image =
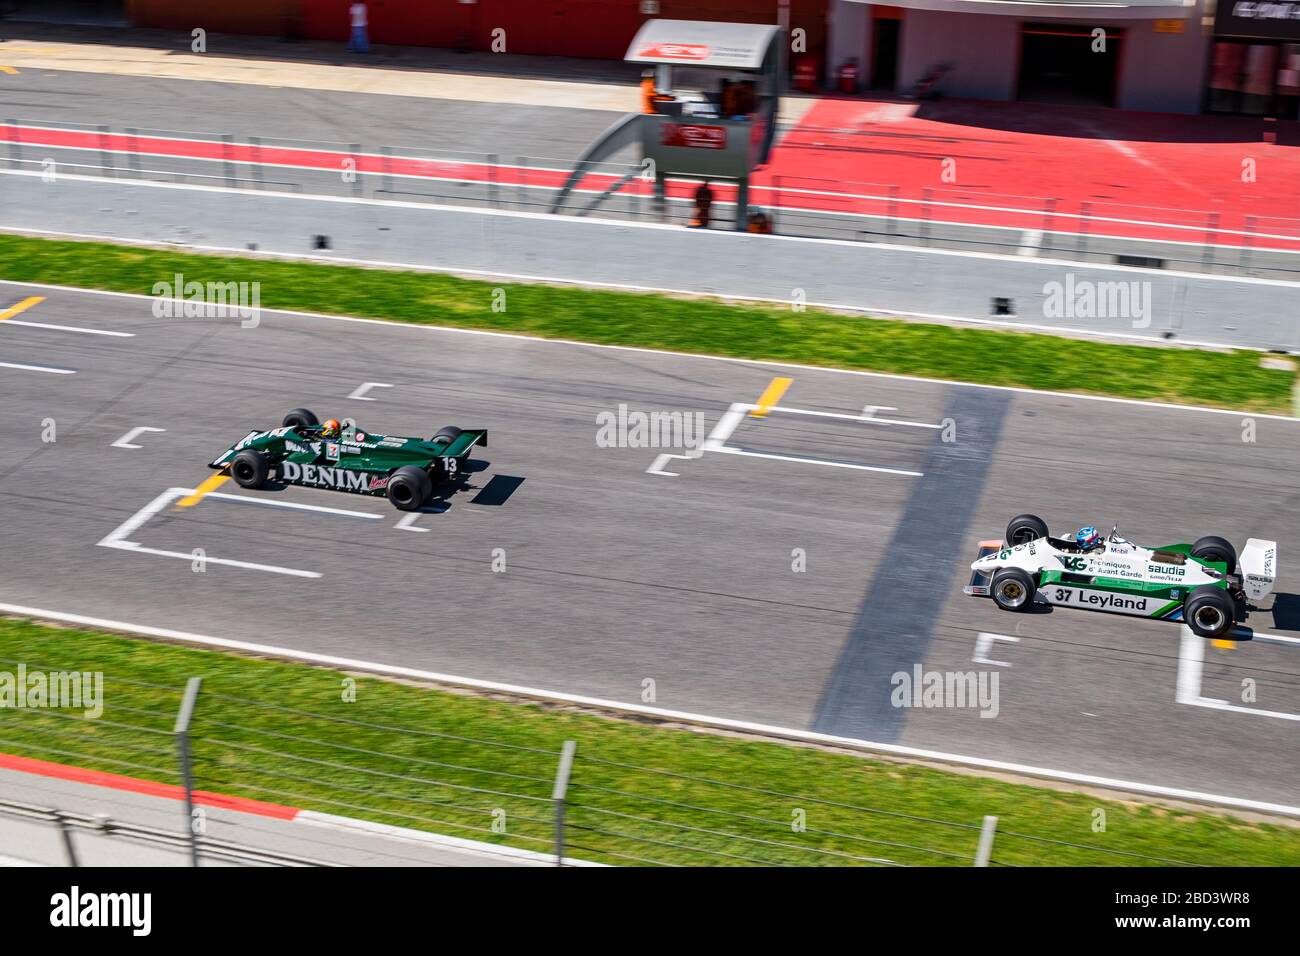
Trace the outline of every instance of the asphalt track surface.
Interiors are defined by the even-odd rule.
[[[1294,465],[1300,452],[1300,422],[1258,416],[1253,442],[1244,442],[1240,415],[457,332],[266,313],[254,329],[230,319],[155,319],[151,300],[3,284],[6,303],[41,295],[46,300],[0,324],[0,523],[0,601],[641,704],[1290,805],[1300,785],[1295,749],[1300,700],[1300,582],[1289,557],[1300,526]],[[1117,523],[1132,540],[1155,545],[1211,533],[1280,541],[1278,588],[1249,622],[1261,636],[1222,647],[1189,639],[1178,625],[1061,609],[1013,616],[960,593],[975,548],[1020,511],[1040,512],[1055,529]],[[287,409],[302,405],[390,434],[429,434],[446,423],[488,427],[490,446],[476,453],[466,487],[442,498],[405,528],[387,501],[300,488],[246,492],[228,483],[183,509],[168,489],[192,489],[212,475],[205,463],[252,428],[274,427]],[[691,459],[661,460],[671,449],[598,446],[598,414],[629,410],[698,412],[721,445]],[[997,673],[997,709],[892,707],[893,673],[925,670]],[[764,418],[744,413],[779,375],[794,381]],[[113,447],[137,427],[162,428],[127,441],[139,448]],[[127,333],[112,337],[18,322]],[[202,573],[192,570],[196,547],[208,558]],[[368,381],[370,401],[347,398]],[[41,441],[52,418],[57,440]]]

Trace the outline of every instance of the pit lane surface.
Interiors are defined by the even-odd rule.
[[[1294,757],[1300,698],[1300,603],[1289,549],[1300,528],[1293,468],[1300,451],[1300,425],[1258,416],[1249,442],[1242,416],[416,328],[264,313],[255,329],[234,319],[155,319],[150,300],[3,284],[5,305],[37,295],[46,299],[0,325],[0,517],[7,536],[0,562],[0,601],[620,700],[669,708],[1281,803],[1294,803],[1300,776]],[[1116,523],[1136,542],[1160,544],[1208,533],[1279,540],[1282,577],[1252,627],[1285,639],[1189,646],[1177,625],[1065,610],[1012,616],[959,592],[977,545],[1022,510],[1041,513],[1053,527]],[[228,483],[186,508],[159,497],[206,481],[206,462],[252,427],[270,427],[299,404],[394,434],[429,434],[448,422],[491,429],[465,487],[407,525],[386,501],[299,488],[246,492]],[[627,410],[699,412],[716,442],[698,458],[660,460],[675,448],[599,447],[597,415]],[[921,669],[998,674],[997,709],[892,707],[892,674]],[[793,379],[765,417],[749,411],[776,376]],[[193,571],[194,548],[207,558],[204,572]],[[108,337],[49,325],[125,333]]]

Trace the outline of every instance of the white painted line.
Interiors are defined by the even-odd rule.
[[[122,632],[204,646],[306,662],[339,669],[364,671],[376,674],[453,685],[532,698],[580,705],[606,710],[747,733],[954,764],[1168,798],[1300,818],[1300,807],[1231,796],[945,752],[836,736],[780,726],[692,713],[460,676],[224,638],[26,606],[0,603],[0,613]]]
[[[880,467],[808,457],[792,456],[758,452],[727,446],[709,448],[714,452],[766,459],[813,464],[913,477],[922,477],[923,473],[909,470]]]
[[[1020,637],[982,632],[977,637],[972,662],[979,664],[1010,668],[1012,665],[1008,662],[991,659],[987,656],[995,642],[1019,643]]]
[[[289,509],[332,514],[348,517],[376,520],[381,520],[383,516],[378,514],[324,506],[285,501],[281,501],[268,498],[217,492],[209,492],[204,498],[213,498],[241,503],[284,508]]]
[[[179,552],[145,547],[127,539],[172,501],[195,493],[194,489],[180,488],[169,488],[163,492],[99,541],[97,545],[129,552],[176,558],[191,562],[198,560],[193,552]],[[319,578],[322,574],[303,570],[214,557],[204,555],[201,559],[204,565],[213,564],[307,578]],[[253,499],[242,499],[237,496],[223,495],[213,492],[206,496],[248,501]]]
[[[1029,229],[1024,231],[1022,244],[1017,251],[1017,255],[1034,257],[1041,246],[1044,235],[1042,229]]]
[[[680,476],[675,472],[670,472],[662,470],[663,466],[675,458],[684,457],[665,453],[658,456],[647,469],[647,473],[651,474],[672,477]]]
[[[375,382],[367,382],[357,387],[347,398],[355,400],[375,401],[375,398],[366,397],[365,393],[371,389],[376,387],[385,388],[390,388],[395,387],[390,384]]]
[[[868,404],[863,406],[861,415],[865,418],[874,418],[877,411],[898,411],[897,407],[891,406],[884,406]]]
[[[721,417],[704,442],[703,451],[774,460],[814,464],[913,477],[922,477],[923,473],[909,470],[880,467],[809,457],[764,453],[728,446],[725,443],[748,412],[757,409],[757,405],[745,403],[733,403]],[[811,412],[813,414],[856,420],[863,420],[856,416]],[[800,411],[773,406],[768,410]]]
[[[1251,631],[1250,641],[1261,641],[1288,644],[1300,646],[1300,638],[1288,636],[1256,632]]]
[[[121,448],[134,450],[143,447],[137,444],[132,444],[133,440],[142,434],[151,432],[156,433],[162,433],[167,429],[145,426],[141,426],[132,429],[125,434],[111,445],[111,447]]]
[[[1204,708],[1291,721],[1300,721],[1300,714],[1254,708],[1232,704],[1217,699],[1200,698],[1193,704]]]
[[[435,210],[441,213],[466,214],[482,218],[533,219],[570,224],[579,228],[592,227],[669,231],[687,241],[751,241],[752,235],[732,230],[683,231],[678,224],[645,222],[594,217],[562,217],[547,213],[449,205],[436,205],[425,202],[375,199],[267,190],[250,191],[246,188],[172,183],[138,179],[124,183],[131,187],[236,195],[251,199],[288,200],[344,205]],[[1014,254],[862,242],[858,240],[774,235],[763,237],[770,242],[790,242],[862,249],[881,249],[932,256],[982,259],[996,261],[1023,261]],[[1300,287],[1298,281],[1144,268],[1043,258],[1035,260],[1042,264],[1067,266],[1076,271],[1116,271],[1182,277],[1205,282],[1226,282],[1238,284]],[[125,181],[97,176],[65,174],[60,179],[104,186],[122,186]],[[44,174],[39,170],[0,170],[0,175],[35,178]],[[416,264],[417,269],[445,272],[473,272],[449,267],[435,270]],[[22,232],[41,232],[22,226],[7,227]],[[139,240],[117,237],[115,241],[139,244]],[[249,249],[224,249],[250,256]],[[192,249],[213,248],[191,244]],[[294,255],[299,259],[312,257]]]
[[[756,405],[741,403],[733,403],[729,408],[720,418],[705,440],[703,447],[703,451],[715,451],[722,448],[748,412],[757,409]]]
[[[768,411],[822,417],[884,425],[894,425],[932,429],[936,430],[941,429],[943,425],[896,419],[882,418],[867,414],[853,415],[838,413],[792,408],[783,406],[770,406]],[[870,408],[880,408],[877,406],[866,406]]]
[[[1176,687],[1176,702],[1184,704],[1195,704],[1201,697],[1204,639],[1197,636],[1185,625],[1181,629],[1178,669]]]
[[[198,561],[205,565],[212,564],[306,578],[321,578],[321,573],[285,567],[202,555],[201,559],[192,552],[180,552],[146,547],[130,541],[105,542],[101,540],[101,545],[129,552],[176,558],[191,562]]]
[[[1159,402],[1091,394],[998,385],[770,360],[740,358],[644,347],[604,344],[495,331],[418,324],[305,311],[263,308],[261,314],[318,320],[381,325],[389,329],[400,328],[416,332],[502,338],[532,345],[573,347],[675,357],[763,368],[786,369],[954,387],[971,388],[1082,401],[1129,405],[1159,410],[1235,416],[1249,414],[1256,419],[1300,423],[1300,416],[1240,411],[1236,409]],[[687,291],[613,283],[584,282],[548,277],[451,268],[434,269],[424,265],[317,256],[259,253],[237,248],[194,245],[193,249],[279,259],[304,259],[326,262],[352,262],[435,273],[470,274],[534,281],[558,282],[588,287],[606,287],[651,292],[683,292]],[[130,299],[153,300],[150,295],[0,279],[0,285]],[[171,248],[169,244],[95,234],[79,234],[0,226],[24,234],[71,235],[144,247]],[[958,316],[880,310],[856,305],[845,306],[822,303],[809,304],[852,311],[970,322],[974,320]],[[1097,333],[1093,330],[1054,328],[1056,333],[1075,333],[1104,337],[1116,337],[1110,333]],[[1223,348],[1222,343],[1201,343],[1179,340],[1185,344]],[[754,301],[778,301],[759,297],[742,297],[728,294],[726,298],[748,298]],[[1155,337],[1127,336],[1153,342],[1164,341]],[[1011,324],[983,322],[994,325]]]
[[[407,842],[428,844],[456,851],[488,857],[506,858],[523,864],[551,866],[557,865],[555,855],[472,840],[303,809],[294,818],[294,822],[346,832],[361,832],[393,838]],[[565,866],[606,866],[603,864],[565,857],[563,861]]]
[[[171,501],[194,493],[192,489],[170,488],[160,494],[103,538],[98,544],[102,546],[114,546],[126,540]]]
[[[75,370],[59,368],[30,365],[0,361],[0,367],[57,374],[75,374]]]
[[[402,518],[394,527],[398,529],[419,532],[430,532],[432,529],[414,526],[415,522],[420,516],[420,512],[411,512]]]
[[[1222,699],[1208,698],[1201,695],[1205,639],[1197,637],[1185,623],[1182,628],[1179,657],[1176,697],[1178,703],[1215,710],[1292,721],[1300,721],[1300,714],[1249,707],[1230,703]],[[1269,640],[1292,643],[1295,639],[1277,635],[1253,635],[1252,640]]]
[[[750,188],[753,197],[760,192],[829,197],[841,200],[860,200],[999,213],[1039,219],[1044,215],[1042,209],[957,202],[939,199],[917,199],[753,183]],[[912,224],[1024,233],[1026,243],[1041,244],[1043,230],[983,222],[887,215],[883,212],[846,212],[842,210],[783,205],[775,208],[787,213],[833,217],[866,221],[892,220]],[[149,151],[56,144],[36,144],[0,137],[0,143],[45,150],[126,155],[212,164],[228,162],[225,157],[184,155]],[[1051,234],[1065,238],[1089,238],[1179,246],[1203,246],[1230,251],[1240,251],[1243,246],[1144,236],[1128,236],[1093,231],[1088,233],[1054,228]],[[388,178],[423,182],[489,186],[491,180],[444,175],[431,175],[380,170],[361,170],[356,173],[361,177]],[[330,150],[309,147],[293,147],[294,151],[372,158],[419,161],[450,167],[486,165],[480,162],[430,159],[426,157],[400,156],[349,151],[340,144]],[[1199,234],[1205,231],[1204,225],[1124,218],[1117,216],[1089,215],[1089,221]],[[410,205],[431,205],[407,200],[385,200],[306,193],[268,193],[286,198],[322,198],[359,204]],[[205,191],[244,193],[242,188],[174,182],[164,183],[143,179],[132,179],[129,183]],[[332,168],[288,163],[252,163],[237,159],[239,164],[259,166],[266,171],[298,171],[328,175]],[[1296,242],[1300,237],[1278,233],[1250,233],[1234,229],[1219,229],[1215,232],[1222,235]],[[60,177],[68,180],[108,183],[120,182],[104,175],[65,174]],[[517,182],[504,185],[511,190],[554,191],[554,185]],[[568,174],[572,170],[559,167],[522,167],[498,164],[503,169]],[[1294,254],[1295,249],[1254,245],[1252,250],[1263,253]],[[578,186],[571,191],[578,195],[603,195],[607,188]],[[3,170],[4,175],[42,176],[43,170]],[[1060,211],[1052,214],[1060,220],[1077,220],[1083,218],[1079,213]],[[492,210],[510,215],[536,217],[553,215],[548,213],[531,213],[509,210]],[[667,203],[682,205],[693,201],[687,196],[666,196]],[[195,142],[210,144],[214,141],[165,137],[168,142]],[[60,127],[23,126],[22,129],[68,131]],[[67,163],[74,168],[106,169],[99,165]],[[692,181],[669,177],[667,182],[680,185],[693,185]],[[734,208],[735,200],[716,200],[715,205]],[[172,174],[171,170],[145,170],[142,172]],[[617,178],[617,173],[598,173],[612,180]],[[468,209],[477,208],[449,206],[443,208]],[[1030,239],[1032,233],[1039,234],[1036,241]],[[587,217],[599,221],[621,221]],[[853,240],[826,240],[845,243]]]
[[[647,469],[645,473],[671,477],[678,477],[678,473],[661,470],[672,460],[692,460],[700,457],[705,453],[703,449],[688,451],[684,454],[672,454],[666,453],[659,455]]]
[[[4,321],[4,325],[14,325],[85,334],[99,335],[115,337],[134,337],[134,333],[77,327],[13,319]]]

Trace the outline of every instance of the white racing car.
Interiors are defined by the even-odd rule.
[[[1087,526],[1072,538],[1052,538],[1043,519],[1026,513],[1011,520],[1004,541],[982,541],[965,594],[991,597],[1001,609],[1021,612],[1034,603],[1072,606],[1144,617],[1185,622],[1198,635],[1214,639],[1229,635],[1250,609],[1248,602],[1258,602],[1271,592],[1277,572],[1277,543],[1250,538],[1239,556],[1228,540],[1208,535],[1190,544],[1171,544],[1149,550],[1129,542],[1113,529],[1108,537]]]

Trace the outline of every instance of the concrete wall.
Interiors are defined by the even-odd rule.
[[[1152,21],[1135,21],[1123,25],[1127,27],[1125,45],[1120,70],[1117,106],[1122,109],[1190,113],[1200,113],[1211,45],[1210,36],[1202,29],[1198,17],[1186,21],[1183,34],[1156,34]]]
[[[904,14],[900,44],[899,73],[900,92],[908,91],[935,63],[946,62],[953,64],[953,70],[944,80],[941,88],[948,95],[981,99],[1008,100],[1014,96],[1019,59],[1019,39],[1020,21],[1013,17],[907,9]]]
[[[849,0],[830,0],[827,13],[828,21],[828,51],[824,74],[824,81],[828,88],[834,88],[835,72],[850,57],[858,57],[864,84],[870,75],[870,19],[868,15],[869,4]]]
[[[899,91],[906,92],[934,63],[953,62],[954,68],[941,85],[946,95],[1007,101],[1017,94],[1022,17],[909,9],[905,12],[900,50]],[[1116,105],[1121,109],[1192,113],[1199,112],[1210,43],[1197,18],[1186,20],[1183,34],[1156,33],[1152,20],[1132,19],[1110,21],[1101,16],[1094,22],[1051,17],[1051,21],[1091,30],[1096,26],[1123,28],[1125,39],[1120,63]]]

